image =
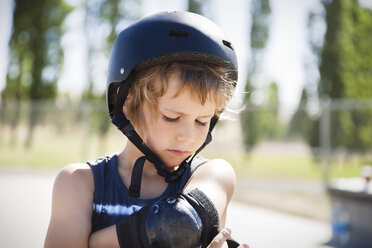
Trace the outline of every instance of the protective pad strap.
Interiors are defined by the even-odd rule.
[[[152,248],[148,241],[145,231],[145,224],[149,207],[143,207],[140,211],[130,216],[126,220],[119,223],[116,226],[117,235],[120,247],[123,248]]]
[[[194,208],[202,221],[203,226],[202,233],[202,247],[207,247],[213,238],[218,234],[219,228],[219,218],[218,213],[214,205],[204,193],[197,189],[195,189],[190,192],[184,196]]]
[[[231,237],[226,240],[226,241],[228,245],[229,248],[235,248],[239,247],[240,244],[232,238]]]

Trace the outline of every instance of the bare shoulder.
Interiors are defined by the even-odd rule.
[[[75,185],[79,185],[90,188],[89,187],[93,186],[93,175],[91,169],[89,165],[85,163],[76,163],[74,164],[70,164],[66,166],[62,169],[59,172],[55,180],[55,186],[53,187],[68,187],[72,184]]]
[[[206,193],[209,192],[209,194],[222,195],[225,197],[227,202],[230,201],[234,191],[236,183],[236,175],[234,170],[230,163],[225,160],[221,159],[211,159],[197,168],[193,174],[186,188],[192,189],[193,188],[198,188],[204,190]]]
[[[200,166],[199,167],[195,172],[193,176],[195,180],[200,180],[205,181],[203,180],[213,181],[218,184],[227,189],[231,187],[234,188],[236,183],[236,175],[234,170],[231,164],[225,160],[223,159],[213,159],[209,160],[204,164]]]
[[[92,201],[93,201],[94,185],[93,175],[89,165],[82,163],[77,164],[71,164],[63,168],[58,174],[54,183],[52,199],[52,208],[50,221],[45,242],[45,247],[83,247],[87,246],[91,227]]]
[[[79,201],[80,194],[83,201],[90,193],[93,194],[94,190],[94,186],[93,175],[89,165],[84,163],[77,163],[75,164],[71,164],[66,166],[61,170],[59,172],[56,177],[54,184],[53,193],[53,201],[61,199],[63,201],[65,197],[69,197],[78,198],[74,200]]]
[[[77,163],[68,165],[61,170],[58,174],[56,178],[54,183],[52,205],[52,210],[59,209],[60,204],[63,204],[64,208],[63,214],[67,212],[64,210],[68,210],[75,211],[79,205],[82,207],[92,203],[94,189],[94,185],[93,174],[91,170],[89,165],[84,163]]]

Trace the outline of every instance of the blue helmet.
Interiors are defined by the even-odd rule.
[[[113,111],[117,92],[115,86],[118,86],[118,82],[125,81],[133,71],[137,71],[160,64],[177,61],[201,61],[220,66],[225,67],[231,71],[231,80],[237,80],[237,73],[238,67],[236,54],[230,41],[219,27],[208,19],[195,13],[174,11],[169,11],[156,14],[144,18],[125,29],[119,34],[113,46],[110,57],[108,70],[107,87],[107,99],[110,116],[113,117]]]

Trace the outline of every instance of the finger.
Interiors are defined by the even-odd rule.
[[[250,248],[248,244],[243,244],[238,247],[239,248]]]
[[[229,228],[225,228],[217,234],[208,247],[209,248],[218,248],[222,247],[227,238],[229,238],[231,234],[231,230]]]

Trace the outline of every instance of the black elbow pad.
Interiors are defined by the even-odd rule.
[[[125,220],[117,225],[117,231],[120,247],[124,248],[172,248],[176,247],[181,248],[207,247],[212,240],[219,232],[219,220],[218,213],[213,204],[202,191],[196,189],[188,193],[182,193],[174,197],[168,197],[157,201],[150,206],[145,207]],[[238,243],[230,239],[228,242],[229,247],[238,247]]]

